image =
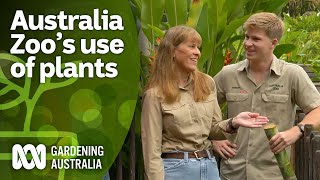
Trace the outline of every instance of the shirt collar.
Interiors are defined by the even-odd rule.
[[[280,63],[278,58],[274,55],[273,54],[273,58],[272,63],[270,69],[272,71],[277,75],[281,75]],[[240,71],[246,70],[248,73],[249,63],[249,62],[246,58],[237,70]]]
[[[236,70],[241,71],[246,70],[248,72],[249,61],[246,59],[240,64],[240,67]]]
[[[278,58],[274,55],[273,54],[273,59],[270,69],[277,75],[281,75],[280,63]]]
[[[188,77],[188,79],[186,85],[183,87],[179,87],[179,89],[185,90],[189,90],[191,87],[193,79],[193,74],[191,73]]]

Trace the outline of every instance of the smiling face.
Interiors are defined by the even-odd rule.
[[[278,41],[275,37],[274,39],[269,38],[264,30],[257,28],[248,28],[245,33],[245,37],[244,44],[246,54],[246,58],[251,61],[268,61],[272,60],[273,52],[274,49]]]
[[[197,68],[197,63],[201,55],[199,48],[200,47],[200,43],[194,39],[190,38],[187,38],[187,39],[175,47],[174,54],[174,60],[177,66],[176,66],[180,72],[184,73],[188,73],[188,74],[196,70]]]
[[[245,36],[244,45],[246,52],[246,56],[248,60],[257,61],[272,61],[273,51],[275,47],[281,38],[284,30],[284,24],[282,20],[276,14],[267,12],[262,12],[251,15],[244,24]]]
[[[194,29],[190,27],[181,25],[170,28],[165,34],[159,45],[157,55],[153,65],[152,74],[155,74],[154,77],[162,77],[166,81],[170,80],[175,83],[178,81],[184,80],[189,77],[190,73],[194,73],[197,69],[197,63],[200,57],[199,47],[202,41],[200,34]]]

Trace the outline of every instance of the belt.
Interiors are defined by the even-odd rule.
[[[188,158],[197,158],[195,159],[209,158],[208,152],[205,150],[199,150],[192,152],[188,152]],[[176,152],[172,153],[162,153],[161,158],[169,158],[184,159],[184,152]],[[212,157],[213,157],[213,153],[212,150],[208,150],[211,156]]]

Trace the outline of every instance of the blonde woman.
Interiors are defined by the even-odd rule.
[[[146,179],[153,180],[176,180],[180,179],[187,180],[220,180],[216,160],[212,154],[211,143],[211,139],[225,139],[224,133],[235,133],[239,126],[251,127],[256,128],[260,127],[268,121],[267,117],[262,117],[255,113],[245,112],[241,113],[235,117],[221,122],[221,112],[217,101],[215,85],[213,79],[209,76],[197,70],[197,63],[201,54],[199,48],[201,44],[201,37],[194,29],[184,26],[177,26],[169,29],[164,36],[159,46],[158,52],[148,84],[144,94],[141,125],[143,152]]]

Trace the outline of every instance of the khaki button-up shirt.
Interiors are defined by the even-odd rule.
[[[157,92],[157,88],[151,88],[145,92],[142,111],[141,124],[141,132],[146,179],[153,180],[164,180],[164,169],[161,154],[165,152],[180,151],[186,151],[190,152],[198,150],[205,150],[211,148],[211,139],[226,139],[223,133],[226,129],[228,120],[221,121],[221,113],[216,96],[216,88],[214,82],[212,85],[212,92],[204,102],[195,102],[192,95],[192,80],[189,80],[188,86],[179,89],[181,97],[179,101],[169,104],[162,101]]]
[[[253,76],[249,73],[248,64],[248,60],[224,67],[214,78],[217,88],[217,94],[219,103],[228,102],[228,116],[233,117],[239,113],[245,111],[256,112],[263,116],[267,116],[270,121],[275,123],[280,131],[284,131],[290,128],[294,125],[296,106],[297,105],[306,113],[312,110],[320,105],[320,96],[317,90],[305,72],[300,66],[279,60],[274,55],[269,74],[265,81],[256,86]],[[238,147],[238,151],[235,157],[221,162],[221,178],[227,180],[281,180],[283,179],[275,157],[270,148],[269,141],[266,136],[263,128],[251,129],[239,127],[236,143]]]

